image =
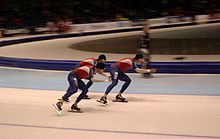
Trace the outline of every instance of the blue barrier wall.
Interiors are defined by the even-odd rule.
[[[196,74],[220,74],[220,62],[151,62],[151,68],[155,68],[159,71],[156,73],[167,73]],[[52,70],[57,70],[68,71],[72,69],[79,61],[61,60],[42,60],[30,59],[14,58],[0,57],[0,66],[14,67],[25,68],[35,69]],[[110,65],[115,62],[107,62],[106,65],[106,71],[109,71],[110,67]],[[133,70],[128,70],[128,72],[136,72]]]
[[[158,73],[186,73],[207,74],[220,74],[220,62],[152,62],[151,65],[152,68],[156,68],[158,71]],[[31,59],[13,58],[1,57],[0,55],[0,66],[14,67],[25,68],[35,69],[52,70],[59,70],[68,71],[72,69],[79,61],[57,60],[43,60]],[[83,36],[94,35],[103,34],[114,33],[123,32],[136,31],[142,29],[140,28],[135,28],[131,29],[124,29],[105,31],[83,33],[73,34],[50,35],[46,36],[40,36],[28,38],[12,40],[2,41],[0,42],[0,46],[4,46],[13,44],[29,42],[36,41],[53,39],[60,38],[76,37]],[[109,71],[110,66],[113,62],[107,62],[106,65],[106,70]],[[134,72],[134,70],[130,70],[127,72]]]

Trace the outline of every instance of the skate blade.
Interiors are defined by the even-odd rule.
[[[124,101],[118,100],[112,100],[112,102],[118,102],[127,103],[129,101],[125,100]]]
[[[61,115],[61,113],[59,109],[57,108],[56,104],[52,104],[54,109],[55,109],[58,114]]]
[[[81,110],[79,111],[70,109],[69,111],[68,109],[68,112],[79,113],[83,113],[83,111]]]
[[[96,101],[102,104],[107,105],[109,104],[103,102],[103,101],[98,100]]]
[[[86,97],[82,99],[88,99],[88,100],[92,98]]]

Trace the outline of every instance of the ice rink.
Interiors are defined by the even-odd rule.
[[[154,74],[154,78],[148,79],[144,78],[139,74],[127,74],[132,78],[132,83],[123,95],[130,102],[126,103],[111,102],[122,85],[121,81],[112,91],[108,97],[109,104],[106,106],[95,101],[102,96],[109,83],[94,83],[90,90],[89,95],[93,99],[89,100],[82,100],[79,105],[85,113],[71,113],[67,112],[79,93],[74,94],[71,98],[71,102],[64,104],[64,108],[62,115],[58,115],[52,106],[65,92],[68,86],[67,77],[68,72],[64,71],[48,71],[0,67],[0,139],[43,139],[47,138],[54,139],[127,139],[214,139],[220,139],[220,75],[210,74]],[[80,38],[69,38],[27,43],[8,46],[0,47],[0,56],[38,59],[79,60],[90,57],[97,57],[99,53],[82,51],[70,49],[68,46],[81,41],[90,40],[94,40],[96,36],[89,36]],[[197,55],[195,56],[187,56],[186,61],[220,61],[220,55]],[[153,61],[173,61],[174,55],[152,55]],[[107,54],[108,60],[112,61],[127,57],[132,57],[132,54]],[[127,35],[133,35],[132,32]],[[111,37],[111,34],[106,36]]]
[[[102,94],[91,93],[92,100],[85,100],[80,103],[80,107],[83,109],[84,113],[72,113],[66,112],[72,104],[64,104],[64,109],[60,117],[53,109],[51,104],[55,102],[61,96],[60,92],[54,91],[38,90],[20,89],[0,88],[1,94],[1,103],[0,107],[1,111],[0,133],[2,139],[12,139],[17,138],[24,139],[33,138],[31,139],[48,138],[58,139],[63,138],[76,138],[80,139],[93,138],[99,139],[104,138],[109,139],[116,138],[131,139],[135,138],[142,139],[150,138],[155,139],[167,139],[202,138],[207,139],[216,138],[220,138],[220,114],[219,110],[220,102],[220,96],[205,96],[169,95],[131,94],[127,94],[125,95],[129,101],[128,103],[114,103],[110,100],[116,95],[112,93],[109,97],[109,106],[104,106],[94,100],[98,99]],[[75,100],[76,94],[75,96],[71,98]]]
[[[110,101],[115,97],[115,93],[120,89],[121,83],[110,94],[108,98],[109,104],[108,106],[103,105],[96,102],[103,94],[108,83],[95,83],[88,94],[93,98],[90,100],[82,100],[79,105],[85,113],[71,113],[67,112],[70,107],[79,93],[74,94],[71,98],[71,102],[64,104],[64,109],[61,116],[56,113],[52,106],[65,92],[67,85],[66,76],[68,72],[32,70],[9,68],[0,67],[0,72],[1,76],[0,81],[1,85],[0,92],[0,107],[1,111],[0,126],[0,134],[2,139],[12,139],[17,138],[21,139],[28,138],[36,139],[43,138],[51,138],[55,139],[66,138],[75,138],[79,139],[94,138],[99,139],[104,138],[109,139],[116,138],[131,139],[135,138],[142,139],[181,139],[188,138],[192,139],[196,138],[207,139],[220,138],[220,94],[219,89],[220,75],[195,75],[155,74],[155,78],[149,79],[142,78],[139,74],[129,74],[133,82],[124,95],[128,100],[128,103],[117,103]]]

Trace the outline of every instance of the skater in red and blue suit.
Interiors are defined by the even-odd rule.
[[[79,67],[88,65],[93,66],[94,66],[98,63],[100,62],[105,63],[106,61],[106,56],[103,54],[99,55],[100,56],[96,59],[97,58],[88,58],[81,61],[79,61],[81,62],[74,67],[74,68],[78,68]]]
[[[106,56],[104,54],[100,54],[98,58],[97,59],[95,58],[88,58],[81,61],[80,62],[80,63],[75,66],[74,69],[76,69],[83,66],[90,66],[94,67],[98,64],[96,63],[105,63],[106,61]],[[85,78],[89,80],[86,85],[88,89],[92,86],[93,82],[94,81],[90,80],[90,78]],[[67,102],[69,102],[69,98],[71,95],[69,97],[65,97],[63,100]],[[82,99],[89,99],[91,98],[87,95]],[[101,73],[101,75],[107,77],[107,75],[103,73]]]
[[[141,54],[135,54],[137,55],[133,58],[125,58],[119,61],[118,62],[111,65],[111,69],[110,71],[112,83],[108,86],[103,97],[100,98],[99,102],[101,102],[105,104],[107,103],[107,96],[110,91],[118,84],[118,80],[123,81],[124,83],[121,89],[117,95],[116,97],[116,101],[123,102],[123,101],[127,101],[126,98],[122,97],[122,95],[121,94],[127,89],[131,82],[131,80],[125,73],[128,69],[132,68],[135,69],[136,72],[141,73],[156,72],[156,69],[142,69],[138,68],[136,64],[141,64],[143,57],[143,55]]]
[[[102,62],[98,63],[97,63],[95,67],[87,65],[88,66],[83,66],[79,67],[74,70],[73,70],[68,74],[68,78],[69,86],[66,93],[62,97],[54,106],[58,111],[61,111],[64,100],[68,99],[72,94],[76,93],[79,88],[82,91],[80,95],[78,97],[74,103],[71,107],[71,111],[72,110],[80,111],[81,110],[77,105],[86,95],[88,91],[88,86],[87,88],[86,84],[81,80],[87,78],[93,81],[94,82],[104,82],[108,80],[99,80],[94,78],[93,75],[96,73],[102,74],[104,71],[104,67],[105,67],[104,63],[100,63]]]

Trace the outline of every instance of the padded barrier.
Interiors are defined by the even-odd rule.
[[[220,74],[220,62],[150,62],[151,68],[155,68],[159,71],[156,73],[170,73],[189,74]],[[52,70],[70,71],[79,61],[61,60],[46,60],[28,59],[16,58],[0,57],[0,66],[12,67],[25,68],[33,69]],[[115,62],[107,62],[106,65],[106,71],[109,71],[110,67],[110,65]],[[129,70],[127,71],[131,73],[136,72],[133,70]]]
[[[47,40],[62,38],[78,37],[85,36],[95,35],[106,34],[117,33],[126,32],[135,31],[139,31],[143,28],[141,27],[137,27],[139,28],[130,28],[126,29],[110,30],[103,31],[89,32],[75,33],[67,34],[53,34],[52,36],[52,34],[44,36],[36,36],[24,38],[17,39],[11,40],[6,40],[0,41],[0,47],[3,46],[15,44],[22,43],[38,41]]]
[[[197,74],[220,74],[220,62],[152,62],[151,65],[152,68],[156,68],[158,71],[158,73],[175,73],[186,74],[190,73]],[[29,59],[15,58],[1,57],[0,55],[0,66],[14,67],[23,68],[37,69],[50,70],[60,70],[67,71],[72,69],[79,61],[57,60],[45,60]],[[60,38],[64,38],[75,37],[92,35],[105,34],[123,32],[137,31],[142,29],[141,27],[139,28],[134,28],[124,29],[114,30],[102,31],[94,32],[90,32],[71,34],[50,35],[46,36],[36,36],[29,38],[18,39],[14,40],[10,40],[0,41],[0,46],[4,46],[14,44],[29,42],[45,40]],[[106,65],[106,70],[109,71],[110,66],[113,62],[107,62]],[[134,72],[134,70],[130,70],[127,72]],[[188,25],[184,24],[180,26],[186,26]],[[164,27],[159,27],[162,28],[166,28]]]

